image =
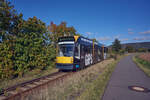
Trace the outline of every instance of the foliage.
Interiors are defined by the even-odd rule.
[[[23,15],[21,14],[17,14],[15,9],[14,8],[12,4],[11,6],[11,3],[5,0],[1,0],[0,3],[0,36],[2,40],[11,39],[11,35],[17,35],[20,30],[19,27],[22,21],[23,21],[22,18]]]
[[[121,49],[120,52],[120,54],[124,54],[125,53],[125,49]]]
[[[77,34],[75,28],[73,27],[67,27],[67,23],[66,22],[62,22],[58,25],[57,25],[52,22],[51,23],[48,27],[48,30],[50,34],[49,33],[49,37],[51,41],[54,45],[56,48],[56,45],[58,37],[67,36],[72,36]]]
[[[115,39],[112,45],[112,49],[115,53],[119,53],[119,52],[121,49],[121,45],[119,40],[117,39]]]
[[[35,17],[31,18],[28,18],[26,21],[22,19],[23,14],[17,14],[15,10],[12,5],[8,1],[4,0],[0,0],[0,36],[1,40],[0,47],[0,79],[9,78],[19,76],[21,76],[26,72],[33,69],[37,68],[41,70],[48,69],[46,68],[50,66],[54,63],[55,55],[55,48],[50,43],[46,42],[50,40],[48,36],[47,28],[45,24],[42,21]]]
[[[140,48],[136,51],[141,52],[146,52],[149,51],[145,48]]]
[[[48,69],[54,65],[54,61],[56,56],[56,45],[58,37],[65,36],[71,36],[77,34],[75,29],[73,28],[75,27],[67,27],[67,26],[66,22],[62,22],[58,25],[54,24],[53,22],[47,27],[41,20],[34,16],[33,18],[29,18],[26,20],[23,19],[23,14],[18,14],[14,8],[14,7],[9,1],[5,0],[0,0],[0,80],[3,79],[8,78],[12,78],[20,76],[22,77],[25,73],[34,69],[41,70],[43,70]]]
[[[110,79],[110,77],[118,61],[119,63],[120,59],[124,56],[120,57],[119,58],[119,59],[115,61],[114,61],[106,66],[105,67],[104,71],[99,75],[98,76],[96,79],[91,82],[90,82],[89,86],[86,87],[86,91],[85,89],[82,94],[76,99],[79,100],[97,100],[102,99],[102,97],[104,93],[108,83]]]
[[[135,49],[131,46],[126,46],[125,50],[130,53],[135,52]]]
[[[147,61],[141,58],[137,57],[138,62],[142,64],[143,66],[144,64],[146,68],[150,69],[150,62]]]
[[[13,50],[14,46],[13,41],[9,40],[6,41],[1,44],[0,45],[0,78],[6,78],[10,77],[13,73],[14,72],[13,69],[14,62],[13,61],[13,57],[14,59],[13,54],[14,53]]]
[[[150,77],[150,62],[148,62],[148,61],[143,59],[139,56],[135,56],[134,55],[133,60],[138,66],[138,67],[144,71],[144,73]]]

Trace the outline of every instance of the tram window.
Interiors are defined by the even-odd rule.
[[[80,46],[79,44],[76,48],[75,46],[75,58],[81,59],[80,58]]]
[[[108,50],[105,46],[104,51],[104,53],[108,52]]]
[[[101,52],[103,52],[103,48],[101,46],[100,51]]]
[[[99,48],[98,51],[98,55],[102,54],[101,53]]]
[[[59,45],[58,48],[59,51],[57,52],[59,52],[58,55],[59,56],[65,56],[69,57],[73,56],[73,45],[71,44],[61,44],[63,45]]]

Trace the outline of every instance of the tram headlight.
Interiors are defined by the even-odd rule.
[[[70,58],[71,63],[73,63],[73,58]]]

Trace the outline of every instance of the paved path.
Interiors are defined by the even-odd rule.
[[[124,58],[117,64],[115,71],[113,72],[110,80],[103,96],[102,100],[150,100],[150,92],[148,93],[138,92],[129,90],[128,87],[128,86],[135,85],[142,86],[150,89],[150,78],[145,75],[143,71],[140,70],[132,60],[132,56],[128,56]]]

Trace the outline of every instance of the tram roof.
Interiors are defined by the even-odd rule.
[[[65,41],[70,41],[68,40],[73,41],[80,41],[81,42],[82,40],[82,43],[87,44],[88,43],[89,44],[93,44],[93,39],[85,38],[87,37],[80,36],[74,35],[76,36],[68,36],[60,37],[58,40],[58,42]],[[100,43],[96,41],[94,43],[99,46],[105,46],[105,45]]]

